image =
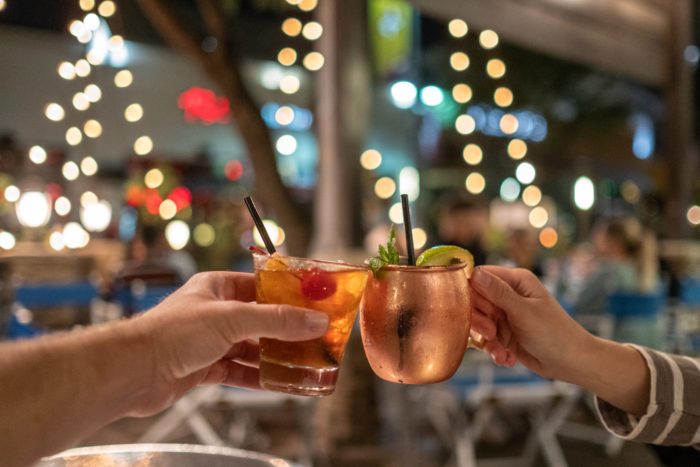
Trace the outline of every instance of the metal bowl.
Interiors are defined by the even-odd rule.
[[[255,452],[226,447],[182,444],[126,444],[118,445],[99,446],[70,449],[54,456],[43,459],[34,467],[171,467],[301,467],[283,459]]]

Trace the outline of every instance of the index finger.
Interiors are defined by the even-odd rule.
[[[505,282],[519,294],[524,297],[532,297],[539,296],[537,287],[533,287],[534,283],[540,284],[537,278],[530,270],[519,268],[513,268],[491,265],[484,265],[479,267],[496,276]]]

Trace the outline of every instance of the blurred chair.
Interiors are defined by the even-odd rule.
[[[540,450],[550,465],[567,465],[552,429],[547,432],[547,422],[558,401],[577,395],[578,387],[542,378],[521,365],[510,368],[496,366],[485,353],[468,352],[463,365],[455,376],[445,383],[426,388],[429,394],[424,399],[427,415],[440,438],[453,451],[453,457],[449,462],[461,467],[496,465],[533,465]],[[520,428],[528,432],[518,456],[495,458],[477,458],[476,445],[488,434],[507,440],[513,433],[514,420],[524,415],[527,420],[526,425]]]
[[[94,299],[98,298],[98,290],[92,283],[84,281],[65,283],[48,283],[24,284],[14,288],[14,302],[21,307],[25,308],[31,312],[32,318],[23,317],[18,321],[18,325],[28,325],[31,321],[36,328],[36,323],[45,323],[51,319],[49,315],[58,312],[65,318],[58,321],[65,322],[66,310],[70,312],[70,320],[65,323],[71,325],[80,324],[86,324],[89,320],[89,310]],[[83,310],[86,312],[84,318],[81,313]],[[48,324],[46,327],[52,328]]]
[[[169,295],[179,288],[177,285],[148,285],[142,281],[136,280],[130,284],[120,287],[114,294],[115,300],[122,305],[124,316],[128,316],[145,311],[157,305]]]
[[[680,281],[678,301],[671,308],[673,319],[673,328],[671,332],[674,344],[672,350],[675,352],[690,355],[700,355],[700,279],[688,277]]]
[[[613,324],[612,339],[619,342],[633,343],[661,350],[665,348],[664,316],[663,312],[666,306],[666,294],[659,292],[651,294],[629,293],[618,292],[610,295],[607,300],[608,312],[613,317]]]

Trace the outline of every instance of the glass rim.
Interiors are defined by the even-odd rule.
[[[379,271],[389,270],[387,271],[406,272],[422,272],[420,273],[451,271],[466,268],[468,263],[464,262],[460,262],[454,264],[438,266],[416,266],[404,264],[385,264]],[[369,267],[369,259],[366,259],[364,263]],[[401,258],[406,258],[402,256]]]
[[[341,269],[345,271],[351,270],[352,271],[368,270],[366,266],[351,264],[342,262],[337,262],[313,259],[309,258],[304,258],[280,254],[279,257],[282,258],[286,258],[296,262],[301,262],[319,264],[331,267],[335,267]],[[272,255],[253,252],[253,257],[267,257],[268,259],[272,257]]]

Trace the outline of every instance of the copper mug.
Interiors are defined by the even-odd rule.
[[[472,308],[468,273],[465,262],[456,265],[424,267],[397,265],[388,265],[380,270],[377,277],[371,276],[367,284],[360,307],[360,323],[364,349],[369,362],[376,375],[388,381],[409,384],[423,384],[440,382],[450,378],[458,368],[469,342]]]

